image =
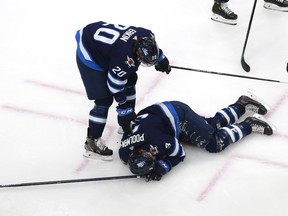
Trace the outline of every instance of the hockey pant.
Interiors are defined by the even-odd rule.
[[[239,104],[232,104],[227,107],[220,110],[216,113],[214,117],[206,118],[201,116],[196,113],[187,105],[181,102],[177,101],[171,101],[174,107],[179,116],[180,124],[180,131],[181,129],[179,140],[184,142],[188,142],[196,145],[201,148],[213,153],[219,152],[223,150],[232,143],[234,143],[238,141],[252,132],[251,126],[245,122],[235,123],[245,112],[245,107]]]

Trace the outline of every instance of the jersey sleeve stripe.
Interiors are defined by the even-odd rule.
[[[178,155],[179,149],[180,151],[180,146],[177,139],[175,137],[174,140],[174,147],[173,152],[168,156],[174,156]]]
[[[118,80],[112,77],[112,75],[108,73],[108,75],[107,84],[109,89],[112,94],[115,94],[124,90],[125,86],[126,82],[127,84],[127,79],[123,81]]]
[[[162,102],[164,103],[160,103],[156,104],[159,105],[164,113],[169,119],[172,127],[174,131],[176,137],[178,138],[179,136],[180,124],[177,112],[176,111],[172,105],[171,103],[167,102]]]
[[[111,93],[114,94],[118,93],[119,92],[124,91],[124,87],[122,88],[115,88],[110,85],[108,81],[107,83],[108,87]]]
[[[183,144],[180,144],[182,151],[181,155],[180,156],[180,157],[184,157],[186,154],[184,149],[182,145]]]
[[[172,156],[183,157],[185,156],[185,152],[183,146],[179,143],[177,138],[174,138],[174,147],[173,152],[168,156]]]
[[[119,80],[115,78],[111,75],[110,70],[108,73],[108,78],[109,82],[110,82],[116,85],[123,86],[127,84],[127,79],[123,80]]]

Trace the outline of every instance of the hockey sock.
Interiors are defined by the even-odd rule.
[[[101,137],[106,124],[108,113],[109,107],[103,106],[99,106],[95,105],[93,109],[90,111],[89,116],[89,132],[88,136],[92,136],[93,138],[97,138]]]
[[[210,139],[212,140],[205,146],[205,150],[206,150],[212,153],[217,153],[222,151],[223,150],[232,143],[234,143],[240,140],[251,133],[252,132],[251,127],[248,123],[244,122],[242,122],[237,124],[231,125],[229,125],[218,130],[218,131],[215,135],[214,139]]]
[[[235,123],[245,112],[245,107],[242,106],[238,104],[233,104],[231,105],[230,105],[226,108],[224,108],[220,110],[216,113],[215,117],[220,124],[220,127],[222,127]]]

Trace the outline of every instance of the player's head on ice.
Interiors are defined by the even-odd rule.
[[[152,171],[155,165],[155,157],[150,153],[152,152],[148,152],[142,149],[135,149],[130,153],[128,161],[128,165],[130,170],[133,174],[140,175],[140,176],[145,175]]]

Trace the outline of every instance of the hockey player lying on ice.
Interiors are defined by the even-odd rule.
[[[196,113],[187,105],[178,101],[168,101],[152,105],[140,111],[131,125],[132,129],[132,133],[124,133],[121,142],[121,146],[119,150],[120,159],[127,165],[132,173],[146,178],[146,181],[155,180],[159,181],[164,175],[171,171],[171,169],[184,160],[185,156],[185,152],[183,147],[180,142],[190,143],[204,149],[209,152],[214,153],[220,152],[232,143],[234,143],[254,132],[261,133],[267,135],[272,135],[274,127],[270,124],[261,116],[267,113],[268,107],[259,101],[257,97],[249,91],[246,95],[242,95],[236,102],[218,111],[214,117],[207,118],[200,116]],[[247,110],[255,115],[246,118],[244,121],[235,123]]]

